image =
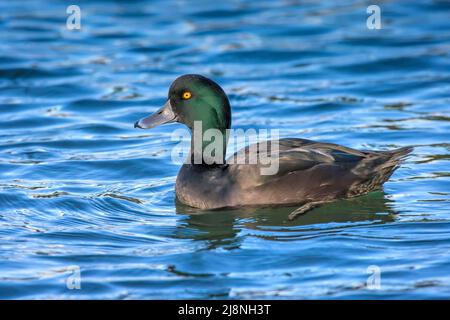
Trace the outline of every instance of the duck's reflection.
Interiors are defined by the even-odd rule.
[[[351,199],[338,201],[324,205],[303,215],[292,221],[288,221],[288,216],[296,207],[245,208],[221,210],[204,211],[186,206],[180,203],[176,203],[176,210],[178,214],[188,215],[178,227],[177,237],[208,241],[210,248],[220,247],[231,249],[239,247],[244,235],[240,235],[243,229],[251,229],[264,231],[269,229],[276,232],[292,232],[292,227],[312,225],[304,230],[316,229],[315,227],[322,228],[331,223],[336,224],[342,223],[343,228],[347,222],[349,227],[356,222],[366,222],[376,224],[394,221],[396,212],[392,209],[392,200],[388,199],[383,192],[374,192],[367,195]]]

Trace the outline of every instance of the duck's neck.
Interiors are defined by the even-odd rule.
[[[191,127],[191,140],[190,159],[190,163],[194,165],[206,165],[217,166],[225,163],[226,151],[229,133],[226,125],[222,126],[218,125],[218,123],[213,121],[195,121],[192,129]]]

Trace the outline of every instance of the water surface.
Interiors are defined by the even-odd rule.
[[[382,30],[370,30],[366,28],[367,1],[235,1],[158,1],[76,1],[82,11],[82,30],[66,30],[66,1],[0,1],[0,299],[140,299],[215,298],[236,299],[276,298],[289,299],[398,298],[415,299],[448,298],[450,293],[450,174],[448,169],[450,157],[450,4],[446,1],[381,1]],[[171,80],[184,73],[201,73],[219,82],[230,96],[234,128],[279,129],[282,137],[298,137],[326,141],[363,149],[387,149],[414,144],[415,151],[386,184],[384,191],[322,207],[292,222],[286,219],[292,208],[268,208],[202,212],[175,203],[174,184],[179,166],[171,161],[171,149],[178,143],[170,139],[176,124],[147,131],[133,129],[134,121],[156,110],[164,102]],[[381,270],[381,289],[371,291],[366,285],[371,265]],[[77,267],[81,273],[81,289],[68,290],[66,280]]]

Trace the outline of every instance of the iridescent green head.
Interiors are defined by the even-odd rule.
[[[162,108],[152,115],[136,122],[134,127],[145,129],[152,128],[165,123],[177,122],[182,123],[192,130],[194,130],[194,124],[201,123],[202,138],[204,132],[209,129],[217,129],[223,134],[223,140],[224,156],[226,151],[227,135],[226,130],[230,128],[231,124],[231,113],[229,101],[225,93],[219,85],[213,81],[201,75],[189,74],[181,76],[174,81],[170,87],[168,94],[168,99]],[[202,150],[209,142],[201,142]],[[196,139],[193,134],[192,143]]]

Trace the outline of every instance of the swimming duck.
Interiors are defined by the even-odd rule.
[[[135,122],[135,128],[149,129],[167,123],[178,122],[187,126],[191,131],[191,147],[189,161],[182,165],[176,180],[176,196],[179,201],[189,206],[204,209],[214,209],[245,206],[255,206],[294,205],[299,207],[288,216],[292,219],[322,204],[336,200],[354,197],[382,188],[383,183],[387,181],[402,159],[413,150],[410,146],[388,151],[362,151],[335,144],[318,142],[297,138],[284,138],[278,140],[278,171],[270,176],[262,174],[262,163],[246,164],[235,163],[236,156],[250,156],[254,153],[264,152],[261,142],[244,148],[225,161],[227,138],[227,131],[231,126],[231,110],[229,101],[223,89],[212,80],[200,75],[189,74],[178,77],[170,86],[167,100],[163,107],[150,116]],[[195,123],[201,123],[202,132],[211,129],[218,130],[224,136],[223,151],[220,161],[208,159],[204,154],[205,144],[201,135],[192,134]]]

